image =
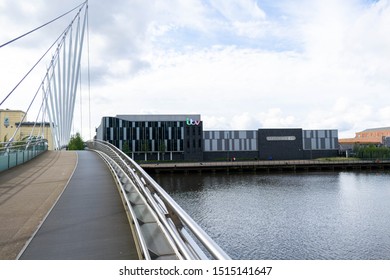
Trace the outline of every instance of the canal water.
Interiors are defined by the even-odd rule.
[[[270,174],[163,174],[155,175],[155,179],[233,259],[267,259],[290,260],[325,259],[329,260],[390,259],[390,173],[361,173],[347,172],[331,173]]]

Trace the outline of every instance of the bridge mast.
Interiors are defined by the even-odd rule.
[[[47,79],[47,84],[45,89],[47,101],[46,107],[52,128],[52,132],[55,143],[55,148],[60,149],[64,147],[68,144],[70,138],[77,93],[77,89],[80,73],[81,59],[88,12],[88,6],[86,3],[82,25],[80,24],[82,7],[80,8],[79,12],[75,18],[64,33],[62,40],[59,44],[50,66],[51,77]],[[75,32],[73,32],[73,25],[77,19],[77,24]]]

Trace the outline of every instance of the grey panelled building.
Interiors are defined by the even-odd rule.
[[[243,159],[253,159],[258,157],[257,135],[257,131],[253,130],[243,130],[241,131],[235,130],[231,131],[203,131],[204,152],[203,154],[204,160],[214,160],[218,159],[220,160],[225,159],[229,160],[238,156]]]
[[[303,130],[299,128],[244,130],[229,130],[203,131],[203,123],[200,115],[118,115],[114,117],[103,117],[100,125],[97,129],[97,139],[108,141],[124,151],[136,160],[174,160],[195,161],[230,160],[234,158],[238,160],[251,160],[255,159],[266,160],[280,160],[303,159],[337,156],[339,148],[337,130]]]
[[[339,149],[338,134],[338,130],[303,130],[303,147],[305,154],[305,158],[314,158],[325,157],[329,156],[329,151],[337,151],[337,153]]]

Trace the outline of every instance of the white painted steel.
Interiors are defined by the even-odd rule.
[[[70,139],[76,100],[77,88],[79,81],[81,60],[88,9],[87,4],[80,9],[78,14],[65,31],[63,36],[54,55],[50,66],[47,72],[52,74],[46,76],[46,87],[44,88],[46,101],[46,110],[51,123],[52,135],[54,141],[55,149],[60,149],[67,145]],[[82,23],[81,22],[81,11],[85,6],[85,10]],[[77,21],[75,29],[73,33],[73,25]]]
[[[229,260],[230,258],[179,205],[135,162],[121,151],[111,144],[103,141],[96,140],[88,142],[88,147],[105,153],[111,158],[116,161],[127,174],[134,184],[145,198],[150,206],[158,217],[161,224],[166,230],[174,241],[176,248],[185,259],[204,259],[209,255],[215,259]],[[203,250],[197,243],[202,244]],[[197,242],[192,238],[195,237]]]

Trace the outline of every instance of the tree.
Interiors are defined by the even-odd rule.
[[[147,161],[147,154],[149,151],[149,145],[148,140],[143,140],[141,145],[141,149],[144,153],[145,157],[145,161]]]
[[[372,145],[364,146],[360,145],[356,145],[354,148],[354,152],[355,152],[357,157],[359,158],[366,159],[386,159],[390,158],[390,148],[381,146],[379,147]]]
[[[166,146],[164,141],[163,140],[159,140],[161,141],[159,147],[159,153],[162,153],[162,157],[164,160],[164,156],[166,151]],[[159,159],[160,161],[160,158]]]
[[[123,153],[126,153],[124,154],[128,155],[132,152],[131,151],[129,144],[129,141],[124,141],[122,148]]]
[[[82,139],[82,138],[79,133],[76,133],[76,135],[73,135],[70,140],[68,146],[68,150],[84,150],[84,143]]]

